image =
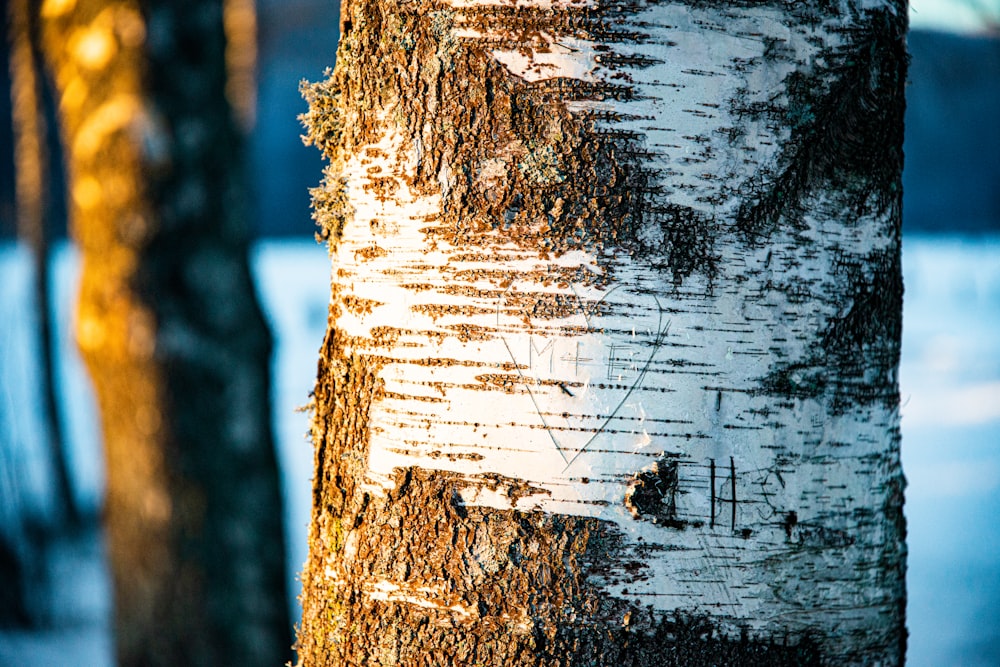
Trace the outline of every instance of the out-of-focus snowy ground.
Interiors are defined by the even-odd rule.
[[[969,240],[936,236],[906,238],[903,261],[906,289],[901,377],[903,402],[903,459],[909,482],[906,511],[909,524],[909,664],[913,667],[994,667],[1000,664],[1000,446],[1000,238]],[[329,266],[325,249],[307,241],[265,241],[256,246],[252,259],[261,298],[275,334],[274,378],[274,426],[285,488],[291,599],[298,594],[295,576],[305,559],[312,458],[307,415],[296,410],[306,402],[315,374],[317,352],[325,329]],[[30,308],[30,265],[26,253],[9,245],[0,247],[0,534],[17,534],[19,516],[47,517],[51,511],[50,473],[38,434],[40,429],[37,361],[32,358],[34,317]],[[35,600],[36,614],[48,620],[48,628],[35,631],[0,631],[0,665],[107,666],[112,664],[108,583],[100,540],[94,534],[54,542]],[[103,483],[97,428],[85,377],[68,338],[76,261],[71,251],[61,247],[55,257],[56,299],[62,334],[60,378],[64,420],[73,442],[71,464],[78,497],[83,506],[97,508]]]
[[[905,285],[903,344],[901,368],[903,460],[909,484],[906,495],[909,555],[908,587],[909,665],[916,667],[1000,667],[1000,238],[981,240],[934,237],[904,238],[903,264]]]

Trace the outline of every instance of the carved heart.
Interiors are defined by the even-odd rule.
[[[571,295],[506,291],[498,306],[498,330],[503,331],[503,342],[543,426],[568,467],[603,433],[611,431],[642,434],[642,405],[634,404],[637,417],[624,414],[630,399],[647,378],[655,357],[668,334],[670,324],[656,296],[632,294],[619,286],[594,298],[584,299],[574,291]],[[528,326],[513,330],[500,324],[503,315],[515,317]],[[537,317],[539,310],[547,312],[547,316]],[[537,308],[544,301],[548,308]]]

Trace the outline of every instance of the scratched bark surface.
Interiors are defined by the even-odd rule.
[[[316,476],[298,655],[304,665],[648,665],[903,664],[904,555],[897,381],[902,289],[899,260],[905,6],[883,2],[414,2],[357,0],[344,5],[336,69],[326,81],[305,86],[309,138],[330,160],[322,185],[313,191],[316,215],[333,260],[330,329],[321,351],[314,405]]]

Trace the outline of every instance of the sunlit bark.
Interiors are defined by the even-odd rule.
[[[96,389],[107,456],[107,527],[115,590],[118,661],[126,665],[277,665],[287,658],[289,644],[279,489],[269,421],[267,370],[270,340],[253,292],[247,265],[246,194],[240,165],[241,139],[225,96],[225,44],[221,0],[165,2],[46,0],[41,9],[45,50],[56,82],[68,164],[72,233],[81,250],[82,271],[76,335]]]
[[[309,138],[331,162],[313,203],[333,258],[331,325],[321,353],[314,408],[316,478],[299,652],[304,665],[900,665],[904,654],[902,477],[899,466],[897,368],[901,310],[899,249],[905,10],[902,3],[875,1],[649,3],[620,0],[530,2],[353,0],[345,5],[335,73],[307,89]]]

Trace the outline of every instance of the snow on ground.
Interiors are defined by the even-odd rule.
[[[1000,664],[1000,527],[996,519],[1000,512],[1000,237],[984,240],[932,237],[904,238],[903,262],[905,282],[903,346],[901,369],[903,412],[903,463],[909,482],[906,497],[909,554],[908,588],[909,664],[913,667],[994,667]]]
[[[303,409],[313,388],[319,349],[326,329],[329,292],[330,260],[324,248],[313,243],[298,241],[271,241],[257,246],[250,257],[257,280],[259,296],[269,320],[275,341],[272,364],[273,402],[272,412],[284,493],[290,598],[293,618],[297,621],[301,614],[297,599],[300,589],[297,575],[307,559],[307,530],[310,512],[313,451],[308,435],[308,415]]]
[[[54,502],[48,491],[54,487],[49,455],[40,436],[46,427],[41,417],[42,398],[37,379],[40,374],[38,341],[34,334],[38,325],[32,297],[33,267],[27,250],[10,244],[0,244],[0,453],[0,542],[13,540],[23,555],[42,551],[46,558],[28,562],[29,611],[41,626],[30,630],[0,631],[0,665],[100,666],[112,664],[112,639],[110,629],[110,590],[102,540],[94,529],[72,535],[51,535]],[[98,510],[103,486],[103,473],[93,402],[87,379],[68,335],[76,260],[69,248],[63,245],[53,255],[55,309],[60,323],[58,354],[64,429],[73,444],[68,462],[77,500],[86,513]]]
[[[909,524],[909,664],[913,667],[983,666],[1000,664],[1000,530],[994,518],[1000,514],[1000,307],[1000,238],[976,241],[957,238],[910,237],[905,240],[903,261],[906,289],[901,377],[903,400],[903,460],[909,480],[906,511]],[[323,247],[303,241],[265,241],[255,247],[251,261],[259,283],[259,294],[274,331],[274,417],[285,495],[289,548],[288,579],[293,601],[299,589],[296,575],[305,560],[312,460],[307,414],[296,410],[307,402],[314,378],[317,352],[326,326],[329,260]],[[30,263],[24,251],[8,244],[0,250],[0,536],[17,532],[18,516],[46,517],[51,510],[46,492],[50,477],[45,452],[33,434],[38,432],[37,362],[31,351],[34,320],[30,306]],[[99,538],[88,535],[51,544],[40,606],[51,622],[38,631],[0,632],[0,665],[111,665],[112,656],[107,575]],[[64,421],[73,439],[72,469],[78,498],[86,506],[96,507],[103,483],[93,407],[84,374],[68,337],[76,259],[65,246],[55,256],[57,310],[60,321]]]

